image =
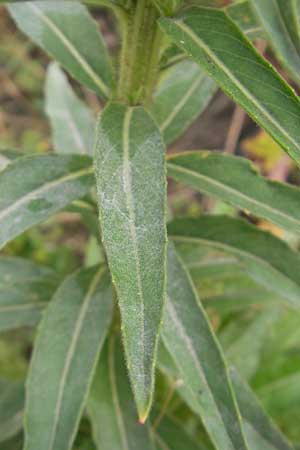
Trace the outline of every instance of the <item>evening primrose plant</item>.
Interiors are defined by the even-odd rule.
[[[184,151],[167,156],[165,149],[184,133],[210,102],[218,87],[239,105],[265,130],[296,163],[300,163],[300,101],[294,90],[255,48],[257,38],[267,41],[294,85],[300,84],[300,4],[298,0],[241,0],[225,5],[218,1],[160,0],[44,0],[7,3],[9,13],[19,28],[55,61],[49,64],[46,80],[46,111],[51,124],[54,152],[23,157],[10,150],[1,151],[3,165],[0,174],[0,243],[2,247],[31,227],[38,225],[62,209],[78,213],[91,234],[99,256],[96,265],[87,264],[62,280],[58,273],[25,259],[3,256],[0,260],[0,331],[38,326],[26,383],[12,384],[3,381],[4,400],[0,398],[0,449],[49,450],[91,449],[104,450],[289,450],[293,447],[264,411],[248,383],[256,368],[251,355],[252,342],[262,344],[269,326],[281,317],[280,304],[297,316],[300,303],[300,254],[285,242],[239,216],[241,211],[269,222],[296,237],[300,232],[300,188],[262,177],[249,160],[216,151]],[[167,218],[167,176],[201,193],[230,204],[235,214]],[[110,54],[92,13],[94,6],[108,7],[114,15],[120,39],[119,49]],[[212,300],[216,312],[230,322],[232,330],[218,337],[201,301],[207,294],[207,279],[212,289],[222,281],[223,302]],[[250,351],[242,339],[232,344],[238,333],[233,316],[244,309],[263,311],[247,335]],[[97,94],[103,106],[97,121],[90,109],[74,92],[66,73],[87,89]],[[226,295],[229,279],[236,295]],[[79,432],[86,436],[84,443],[78,441]]]

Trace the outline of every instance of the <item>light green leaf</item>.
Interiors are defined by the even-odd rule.
[[[300,81],[300,53],[298,37],[296,33],[298,33],[296,19],[296,2],[299,0],[249,0],[249,2],[268,39],[278,58],[290,73],[293,78],[299,83]]]
[[[64,153],[73,154],[77,153],[82,154],[92,154],[93,150],[95,121],[90,110],[87,107],[76,95],[63,72],[56,63],[51,63],[48,68],[46,83],[46,104],[45,108],[51,123],[52,128],[54,149],[59,153]]]
[[[239,27],[248,38],[252,40],[260,39],[264,38],[263,30],[260,23],[257,19],[255,15],[252,10],[249,0],[243,0],[231,4],[224,9],[229,16]]]
[[[264,218],[289,231],[300,233],[300,213],[299,209],[300,199],[300,189],[294,186],[268,180],[261,176],[256,168],[249,160],[219,152],[199,151],[201,152],[188,152],[171,156],[168,160],[168,175],[178,181],[207,194],[227,202],[238,208],[248,210],[253,214]]]
[[[13,18],[22,31],[54,58],[81,83],[105,98],[108,98],[112,82],[112,68],[105,45],[96,25],[85,6],[78,1],[70,0],[51,0],[49,1],[28,1],[9,5],[8,8]]]
[[[94,441],[98,450],[104,450],[108,449],[119,450],[154,450],[153,437],[148,424],[142,426],[138,422],[137,412],[129,381],[127,372],[122,352],[122,342],[114,336],[111,336],[103,349],[91,389],[87,407],[91,422]]]
[[[158,128],[142,107],[127,108],[114,102],[108,106],[102,114],[98,125],[95,158],[95,168],[103,243],[105,247],[114,284],[116,288],[121,311],[123,337],[129,372],[141,422],[146,419],[151,405],[154,382],[154,370],[157,344],[165,293],[165,258],[166,236],[165,222],[166,206],[166,187],[164,145]]]
[[[187,433],[184,429],[181,423],[174,420],[167,416],[165,416],[155,431],[155,435],[157,442],[159,446],[159,450],[207,450],[202,444],[194,441]]]
[[[245,441],[238,409],[233,394],[223,354],[194,288],[191,280],[177,256],[174,247],[169,246],[167,265],[168,277],[167,302],[163,322],[162,337],[164,344],[179,368],[183,382],[199,412],[203,423],[217,450],[240,450],[248,448]]]
[[[191,61],[183,61],[166,70],[154,97],[154,102],[151,111],[159,125],[164,136],[166,142],[170,143],[180,136],[204,110],[212,98],[215,93],[217,88],[215,84],[196,64]]]
[[[177,19],[164,18],[160,20],[161,26],[173,40],[181,48],[201,66],[233,100],[243,107],[250,116],[276,140],[299,165],[300,158],[300,100],[268,62],[261,57],[235,24],[229,18],[222,10],[194,7],[184,11]]]
[[[83,197],[93,186],[94,180],[92,163],[90,157],[75,155],[38,155],[20,158],[8,165],[0,174],[0,248],[9,241],[30,227],[45,220],[55,212],[63,208],[75,199]]]
[[[177,219],[169,225],[169,235],[177,242],[184,242],[196,245],[207,246],[233,255],[239,258],[240,262],[251,276],[269,290],[279,294],[282,298],[290,301],[294,306],[299,307],[300,291],[300,255],[294,251],[284,242],[267,232],[262,231],[253,225],[243,220],[224,216],[203,216],[198,219]]]
[[[36,324],[40,319],[42,309],[45,307],[52,296],[58,284],[58,277],[53,271],[45,267],[37,265],[30,261],[25,259],[8,257],[0,257],[0,331],[15,328],[22,326],[31,326]]]
[[[59,288],[53,298],[39,326],[39,331],[35,345],[27,383],[25,417],[25,450],[69,450],[72,446],[89,389],[94,373],[100,351],[104,342],[111,319],[113,302],[109,276],[105,268],[97,267],[77,272],[68,277]]]
[[[24,400],[24,387],[23,383],[17,383],[11,384],[5,381],[0,380],[0,443],[4,442],[13,437],[21,431],[22,427],[23,410]]]

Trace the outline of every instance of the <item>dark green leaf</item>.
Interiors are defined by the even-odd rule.
[[[177,180],[195,189],[227,202],[238,208],[247,210],[256,215],[264,218],[289,231],[300,233],[300,189],[297,187],[268,180],[260,175],[254,165],[246,159],[218,152],[200,151],[202,152],[188,152],[172,156],[168,160],[168,175]]]
[[[100,351],[106,336],[112,313],[112,296],[110,280],[106,269],[98,267],[77,272],[66,279],[58,289],[45,314],[40,324],[28,378],[26,396],[25,423],[26,450],[55,450],[60,449],[69,450],[72,446],[95,369]]]
[[[300,292],[300,255],[289,248],[287,244],[269,233],[260,230],[256,227],[241,219],[236,219],[224,216],[203,216],[198,219],[178,219],[172,222],[169,226],[169,235],[177,242],[184,242],[196,245],[207,246],[236,256],[247,271],[255,280],[262,284],[268,289],[280,295],[284,299],[288,299],[294,306],[299,306]]]
[[[30,227],[45,220],[55,212],[61,209],[76,199],[84,196],[93,186],[94,180],[92,163],[90,157],[75,155],[70,156],[60,155],[39,155],[20,158],[8,165],[0,174],[0,190],[1,194],[0,205],[0,249],[6,243]]]
[[[235,24],[229,18],[222,10],[194,7],[185,11],[176,19],[163,18],[160,22],[162,27],[178,46],[184,50],[191,57],[218,83],[221,88],[246,110],[249,115],[277,141],[298,164],[300,160],[300,100],[268,62],[261,57]]]
[[[23,412],[24,402],[24,387],[23,383],[17,383],[11,384],[5,381],[0,381],[0,443],[1,443],[15,436],[21,431],[22,427]]]
[[[110,89],[112,82],[112,69],[104,42],[98,30],[96,25],[85,6],[78,1],[70,0],[52,0],[50,1],[28,1],[9,5],[8,8],[12,16],[22,31],[54,58],[80,82],[106,98],[109,96]]]
[[[95,160],[95,167],[102,238],[106,251],[121,310],[123,336],[129,371],[141,421],[146,420],[151,404],[154,382],[154,374],[155,358],[165,292],[165,253],[166,241],[165,218],[166,205],[165,150],[159,130],[153,121],[142,107],[127,108],[114,102],[102,113],[98,127]]]

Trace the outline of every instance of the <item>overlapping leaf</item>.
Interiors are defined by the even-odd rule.
[[[27,1],[8,5],[10,13],[22,31],[54,58],[80,82],[104,97],[108,98],[112,82],[112,69],[104,42],[98,30],[96,25],[85,6],[78,1],[70,0],[52,0],[48,1]]]
[[[170,143],[180,136],[192,123],[201,113],[205,109],[215,92],[217,88],[214,82],[194,63],[190,61],[182,61],[169,69],[164,76],[158,87],[154,97],[152,112],[160,127],[166,142]]]
[[[91,422],[94,441],[98,450],[105,450],[109,448],[116,450],[134,450],[138,449],[149,450],[154,450],[153,436],[150,430],[149,424],[142,426],[138,423],[138,419],[135,402],[134,401],[122,352],[122,344],[120,340],[114,336],[111,336],[103,349],[91,389],[87,407]]]
[[[179,368],[184,385],[191,396],[203,423],[217,450],[240,450],[248,448],[245,441],[238,409],[233,394],[226,366],[222,352],[207,318],[206,314],[199,301],[190,279],[179,260],[173,247],[170,245],[167,259],[168,275],[167,302],[164,317],[162,335],[163,342]]]
[[[284,242],[269,233],[260,230],[256,227],[241,219],[236,219],[224,216],[203,216],[198,219],[178,219],[172,222],[169,226],[169,235],[176,241],[207,246],[233,255],[239,258],[242,265],[253,278],[260,283],[283,298],[290,301],[295,306],[299,307],[300,291],[300,282],[299,278],[300,262],[300,257],[298,253],[294,251]]]
[[[54,149],[59,153],[72,154],[78,153],[81,154],[92,154],[93,146],[95,121],[90,110],[85,105],[76,95],[68,82],[66,77],[63,72],[56,63],[52,63],[48,68],[46,84],[46,109],[52,128]]]
[[[202,67],[233,100],[242,106],[252,118],[276,140],[299,165],[300,158],[300,100],[267,61],[262,58],[224,11],[199,7],[194,7],[184,11],[180,16],[174,19],[166,18],[160,20],[161,26],[177,45]]]
[[[53,295],[58,283],[58,277],[53,271],[45,267],[36,265],[28,260],[19,258],[3,257],[0,260],[0,331],[15,328],[21,326],[31,326],[36,324],[40,319],[42,310]]]
[[[249,160],[218,152],[200,151],[202,152],[189,152],[171,156],[168,160],[168,175],[177,180],[195,189],[230,203],[236,207],[247,210],[255,215],[263,217],[281,227],[293,232],[300,233],[300,213],[299,209],[300,197],[300,191],[298,187],[293,186],[268,180],[261,176]]]
[[[232,3],[226,7],[225,11],[230,17],[239,27],[248,38],[252,40],[263,38],[264,36],[262,27],[260,23],[257,19],[251,7],[249,0],[243,0],[238,2]]]
[[[114,103],[108,106],[101,116],[98,127],[95,160],[95,165],[102,239],[105,247],[112,276],[117,291],[121,312],[123,336],[129,371],[141,421],[146,419],[151,403],[153,389],[155,357],[165,292],[165,245],[166,241],[165,218],[165,209],[166,191],[164,145],[158,128],[142,107],[130,108]]]
[[[23,383],[11,383],[4,381],[0,381],[0,437],[1,449],[3,442],[8,440],[16,435],[20,432],[22,428],[22,424],[24,403],[24,387]]]
[[[94,179],[91,159],[85,156],[74,155],[70,156],[62,155],[36,155],[17,159],[0,172],[0,248],[9,241],[30,227],[47,219],[50,215],[66,206],[75,199],[83,197],[93,185]]]
[[[71,449],[95,369],[100,351],[105,340],[112,313],[112,294],[109,276],[105,268],[97,267],[80,271],[72,275],[65,280],[57,291],[46,312],[39,328],[38,336],[36,341],[27,384],[25,419],[25,450],[42,450]]]

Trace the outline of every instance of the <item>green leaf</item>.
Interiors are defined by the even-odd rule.
[[[153,437],[148,424],[142,426],[138,423],[138,419],[135,405],[122,352],[122,346],[121,341],[112,335],[103,349],[91,389],[87,407],[92,427],[94,441],[98,450],[104,450],[108,449],[119,450],[134,450],[138,449],[149,450],[154,450]]]
[[[105,98],[108,98],[112,82],[112,68],[105,45],[96,25],[85,6],[77,1],[54,1],[31,1],[8,5],[9,11],[21,30],[37,44],[54,58],[81,83]]]
[[[224,9],[229,16],[239,27],[248,38],[252,40],[260,39],[264,39],[264,33],[260,23],[257,19],[251,7],[249,0],[243,0],[236,3],[233,3]]]
[[[300,254],[294,251],[284,242],[267,232],[262,231],[253,225],[243,220],[224,216],[203,216],[198,219],[177,219],[169,225],[169,235],[177,242],[184,242],[196,245],[207,246],[233,255],[239,258],[242,265],[253,278],[264,286],[269,290],[279,294],[282,298],[290,301],[294,306],[299,307],[300,291]]]
[[[253,214],[264,218],[289,231],[300,233],[300,213],[299,209],[300,197],[300,191],[298,187],[293,186],[268,180],[261,176],[256,168],[249,160],[219,152],[199,151],[201,152],[188,152],[171,156],[168,160],[168,175],[178,181],[207,194],[227,202],[238,208],[248,210]]]
[[[93,151],[95,121],[90,110],[87,107],[76,95],[63,72],[56,63],[51,63],[48,68],[46,83],[46,111],[50,120],[53,136],[54,149],[59,153],[75,154],[75,153],[92,155]]]
[[[155,435],[157,442],[159,446],[159,450],[207,450],[204,446],[199,443],[194,441],[187,433],[184,429],[181,423],[176,421],[166,415],[155,430]]]
[[[94,183],[93,169],[90,157],[75,155],[37,155],[20,158],[8,165],[0,174],[0,190],[1,194],[0,205],[0,248],[9,241],[30,227],[45,220],[55,212],[63,208],[75,199],[83,197],[90,190]]]
[[[4,169],[9,163],[20,156],[22,156],[19,151],[5,149],[1,149],[0,152],[0,171]]]
[[[154,103],[151,110],[154,117],[160,126],[166,142],[170,143],[180,136],[204,110],[212,98],[215,93],[217,88],[215,84],[196,64],[191,61],[183,61],[166,70],[154,97]]]
[[[24,400],[24,387],[23,383],[17,383],[11,384],[5,381],[0,380],[0,443],[1,443],[13,437],[21,431],[22,427],[23,410]]]
[[[109,275],[104,267],[98,267],[80,271],[68,277],[58,289],[45,314],[39,327],[39,331],[36,341],[27,383],[25,417],[25,450],[55,450],[60,449],[69,450],[72,446],[95,370],[100,351],[103,345],[112,316],[112,295]]]
[[[236,370],[231,369],[230,374],[240,411],[244,421],[244,428],[247,440],[251,449],[264,450],[293,450],[291,445],[265,412],[252,391],[246,383],[241,378]]]
[[[299,165],[300,158],[300,100],[268,62],[261,57],[235,24],[229,18],[222,10],[194,7],[185,11],[176,19],[165,18],[160,20],[161,26],[173,40],[181,48],[201,66],[233,100],[243,107],[250,116],[276,140]]]
[[[204,310],[198,298],[189,276],[177,256],[174,248],[170,244],[167,263],[168,277],[167,302],[164,315],[162,334],[163,342],[179,368],[183,382],[199,412],[203,423],[217,450],[240,450],[248,448],[244,439],[240,417],[233,394],[223,354],[214,334]]]
[[[294,79],[299,83],[300,81],[300,54],[299,43],[297,33],[298,33],[296,19],[296,4],[297,0],[248,0],[269,41],[277,56],[281,62],[286,68]]]
[[[36,324],[40,319],[42,309],[45,307],[52,296],[58,284],[58,277],[53,271],[45,267],[37,265],[30,261],[25,259],[8,257],[0,257],[0,331],[16,328],[22,326],[31,326]]]
[[[95,168],[103,243],[105,247],[114,284],[116,288],[121,311],[123,337],[129,372],[141,421],[146,420],[151,404],[153,391],[155,358],[165,292],[165,258],[166,236],[165,222],[166,200],[165,151],[160,133],[156,125],[142,107],[127,108],[114,102],[108,106],[102,114],[98,125],[95,158]]]

